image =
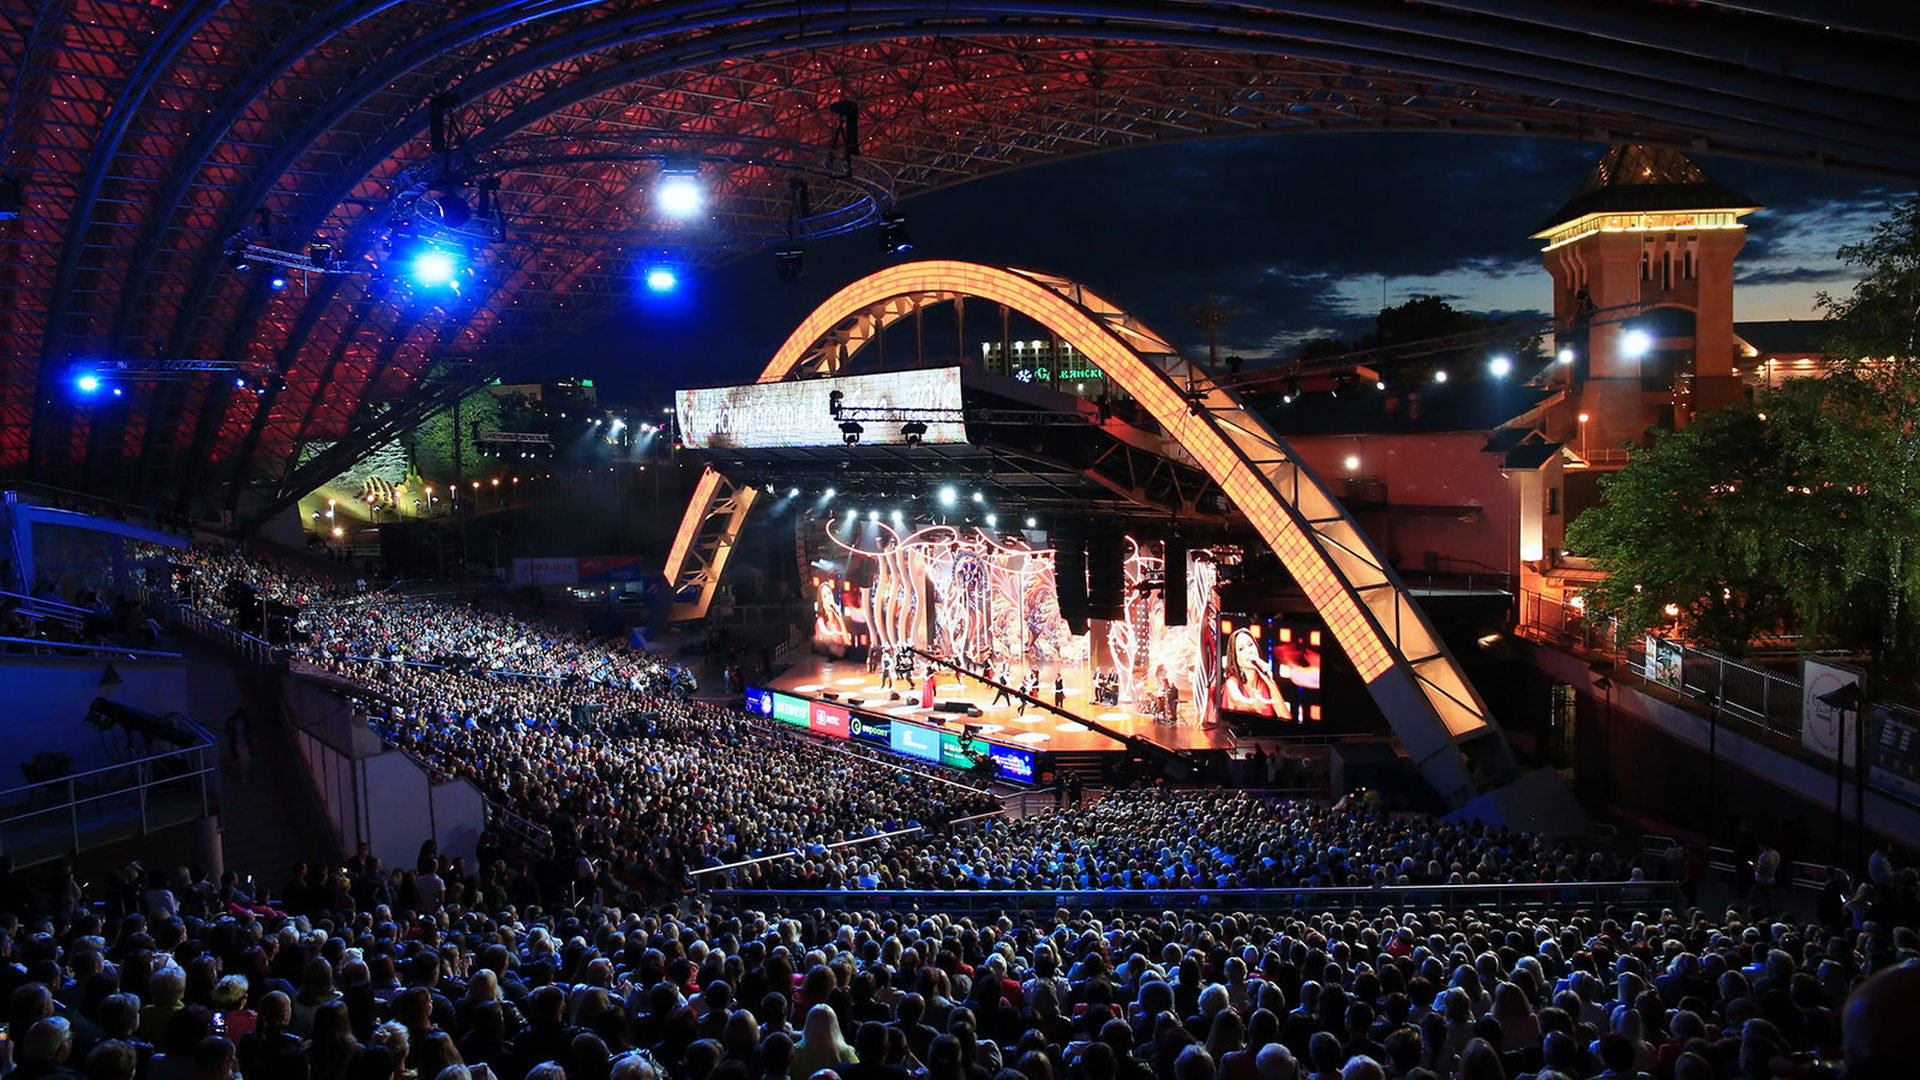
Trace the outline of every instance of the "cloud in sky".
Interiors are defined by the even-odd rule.
[[[1548,278],[1530,233],[1575,191],[1605,148],[1600,145],[1489,136],[1387,134],[1265,137],[1179,144],[1106,153],[1024,169],[906,200],[919,257],[958,258],[1048,270],[1085,282],[1125,306],[1184,349],[1204,351],[1205,335],[1186,310],[1216,300],[1235,312],[1222,334],[1222,347],[1254,357],[1285,350],[1319,334],[1355,335],[1370,328],[1384,285],[1389,305],[1422,293],[1440,295],[1464,310],[1534,312],[1549,305]],[[652,382],[661,388],[752,377],[794,324],[835,289],[882,265],[870,233],[809,245],[807,279],[795,287],[775,282],[769,257],[752,256],[705,276],[672,302],[638,301],[597,340],[570,352],[616,386]],[[1736,301],[1740,319],[1808,317],[1818,288],[1844,291],[1853,278],[1832,256],[1839,244],[1866,234],[1891,193],[1863,180],[1743,162],[1700,159],[1713,177],[1769,206],[1751,217]]]

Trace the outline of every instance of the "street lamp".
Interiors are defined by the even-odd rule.
[[[1591,417],[1589,413],[1583,411],[1579,413],[1577,419],[1580,426],[1580,454],[1583,459],[1587,459],[1587,435],[1588,427]]]

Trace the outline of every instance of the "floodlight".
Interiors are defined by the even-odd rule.
[[[1557,359],[1560,364],[1572,364],[1575,356],[1572,346],[1560,348]]]
[[[923,422],[915,420],[902,424],[901,431],[903,442],[910,447],[919,445],[923,441],[927,431],[927,425]]]
[[[75,380],[75,385],[82,393],[91,394],[98,392],[103,384],[100,376],[92,372],[85,372],[78,375]]]
[[[952,507],[957,501],[957,492],[953,485],[945,485],[940,488],[938,495],[942,507]]]
[[[423,251],[414,257],[410,265],[410,275],[415,284],[430,287],[436,287],[450,283],[459,269],[458,262],[452,254],[442,249],[434,248]]]
[[[649,290],[658,293],[672,292],[678,285],[678,277],[674,270],[668,267],[656,266],[647,270],[645,277],[645,282]]]
[[[862,425],[853,421],[846,421],[839,425],[843,438],[844,443],[849,446],[855,445],[859,442],[864,430]]]
[[[699,181],[697,164],[681,164],[671,163],[663,168],[662,175],[655,189],[656,202],[660,209],[671,217],[687,218],[700,210],[705,199]]]
[[[1511,358],[1503,354],[1494,356],[1489,362],[1489,371],[1495,378],[1503,378],[1511,374],[1514,365]]]
[[[285,288],[288,282],[286,276],[282,273],[276,273],[270,275],[268,279],[269,287],[274,290],[281,290]]]
[[[1642,329],[1630,329],[1621,338],[1621,350],[1624,356],[1634,359],[1642,358],[1652,351],[1654,340],[1651,334]]]
[[[1447,382],[1448,375],[1445,369],[1437,369],[1434,374],[1433,379],[1434,382],[1443,384]]]

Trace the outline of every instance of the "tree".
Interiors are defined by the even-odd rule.
[[[1867,587],[1880,597],[1874,609],[1860,614],[1876,628],[1875,661],[1884,674],[1909,679],[1914,673],[1915,610],[1920,598],[1920,558],[1916,558],[1915,539],[1920,529],[1920,375],[1920,195],[1894,205],[1865,240],[1840,247],[1838,257],[1865,273],[1849,295],[1838,297],[1822,292],[1818,301],[1829,322],[1828,347],[1835,360],[1823,394],[1821,423],[1812,444],[1840,484],[1860,501],[1853,528],[1827,538],[1828,555],[1839,571],[1839,585],[1852,595]]]
[[[1737,408],[1709,415],[1678,431],[1662,433],[1650,450],[1636,453],[1628,467],[1600,483],[1604,502],[1582,514],[1568,529],[1567,547],[1609,573],[1588,595],[1588,610],[1617,618],[1634,630],[1677,624],[1688,638],[1729,655],[1744,655],[1755,636],[1776,632],[1794,615],[1781,583],[1796,564],[1767,538],[1788,522],[1810,512],[1790,446],[1780,424],[1751,408]]]

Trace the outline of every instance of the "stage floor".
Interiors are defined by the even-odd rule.
[[[977,718],[919,708],[919,682],[909,686],[896,677],[891,688],[883,686],[880,674],[867,672],[864,662],[805,655],[796,657],[792,667],[769,683],[769,688],[801,696],[817,696],[824,692],[863,699],[860,707],[893,716],[954,724],[962,721],[979,725],[981,735],[1018,744],[1037,751],[1110,752],[1121,750],[1121,744],[1082,723],[1044,709],[1029,707],[1023,716],[1015,706],[992,704],[998,689],[975,678],[942,669],[935,695],[936,702],[963,700],[978,706],[983,714]],[[1184,750],[1225,749],[1234,745],[1225,727],[1204,731],[1194,719],[1192,701],[1181,701],[1181,721],[1173,724],[1159,722],[1127,706],[1092,705],[1090,673],[1071,667],[1065,670],[1066,688],[1063,710],[1081,719],[1089,718],[1118,734],[1143,738],[1164,747]],[[1042,674],[1042,692],[1035,696],[1050,703],[1055,672],[1046,668]],[[892,692],[899,692],[900,700],[888,701]]]

